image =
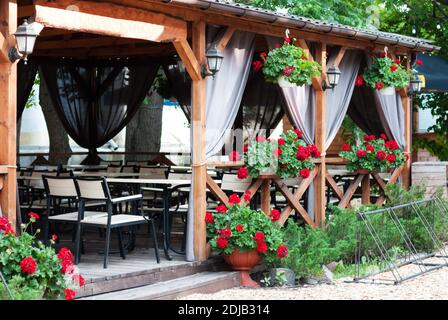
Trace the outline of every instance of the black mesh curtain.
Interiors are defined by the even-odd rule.
[[[20,119],[24,110],[30,94],[32,90],[36,76],[38,68],[38,64],[31,59],[28,59],[26,66],[23,60],[19,60],[17,68],[17,122]]]
[[[177,63],[163,63],[163,69],[165,74],[167,78],[168,84],[173,95],[176,99],[185,115],[188,121],[191,122],[191,80],[187,72],[181,72],[178,67]]]
[[[263,133],[269,136],[272,130],[274,130],[284,115],[284,101],[277,84],[266,82],[262,71],[256,72],[251,71],[242,100],[240,109],[235,126],[237,128],[243,128],[248,134],[247,139],[252,140],[261,130],[266,131]]]
[[[41,62],[42,79],[47,83],[49,92],[58,115],[69,135],[81,146],[89,150],[89,154],[82,164],[96,164],[100,161],[96,149],[103,145],[121,131],[131,119],[142,103],[154,80],[160,65],[158,61],[118,60],[96,61],[68,61],[61,60]]]

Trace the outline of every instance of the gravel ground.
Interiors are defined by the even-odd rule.
[[[442,268],[403,282],[397,285],[383,284],[359,283],[348,283],[343,280],[351,280],[351,278],[347,278],[335,280],[332,284],[307,285],[291,288],[264,288],[256,289],[238,288],[223,290],[213,294],[195,294],[181,298],[183,299],[200,300],[308,300],[398,300],[408,300],[412,299],[427,300],[443,300],[448,299],[448,267]],[[406,266],[399,269],[403,275],[406,274]]]

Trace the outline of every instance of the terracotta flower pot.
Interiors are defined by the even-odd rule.
[[[248,272],[254,267],[261,261],[261,257],[258,252],[254,249],[249,251],[240,251],[235,249],[232,254],[228,255],[224,255],[224,259],[232,268],[234,270],[240,271],[240,285],[248,287],[255,287],[257,288],[261,286],[256,282],[252,280]]]

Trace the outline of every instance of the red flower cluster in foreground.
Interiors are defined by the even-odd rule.
[[[74,269],[73,259],[73,255],[69,249],[65,247],[62,247],[57,255],[57,256],[61,263],[61,270],[64,274],[68,274],[73,273]]]
[[[290,75],[294,72],[295,68],[292,66],[285,66],[282,71],[282,74],[287,77],[292,76]]]
[[[214,219],[212,213],[208,212],[206,212],[205,219],[206,223],[210,224],[213,223],[214,223]]]
[[[241,157],[239,153],[235,150],[234,150],[230,152],[229,156],[229,160],[232,161],[237,161],[241,159]]]
[[[71,289],[64,289],[65,296],[65,300],[73,300],[75,296],[75,291]]]
[[[6,234],[11,234],[15,236],[15,234],[14,229],[13,231],[9,222],[6,217],[0,217],[0,231],[2,231]]]
[[[299,171],[299,172],[302,178],[308,178],[310,174],[311,170],[307,168],[304,168]]]
[[[31,257],[29,256],[24,258],[23,258],[21,262],[20,263],[20,268],[22,272],[27,273],[31,275],[32,274],[36,271],[37,265],[36,261]]]
[[[265,236],[263,232],[259,231],[257,231],[254,236],[254,239],[257,243],[257,251],[260,253],[264,253],[266,252],[268,248],[266,243],[264,242],[265,238]]]
[[[252,63],[252,67],[254,72],[259,72],[263,66],[263,63],[261,61],[257,60]]]
[[[232,204],[239,204],[241,201],[240,196],[239,198],[238,194],[233,194],[229,196],[229,203]]]
[[[359,74],[356,79],[355,84],[355,86],[360,86],[364,85],[365,82],[364,81],[363,75],[361,74]]]
[[[278,258],[281,258],[279,259],[286,257],[288,254],[288,249],[286,245],[284,244],[280,245],[277,249],[277,254]]]
[[[238,169],[237,174],[238,179],[246,179],[248,177],[249,173],[248,169],[244,167],[242,167]]]
[[[272,221],[275,222],[279,220],[281,216],[280,211],[276,209],[273,209],[270,214],[271,218]]]
[[[243,197],[245,201],[250,201],[252,196],[252,192],[250,190],[246,190],[244,193],[244,196]]]
[[[240,231],[240,233],[244,231],[244,226],[240,224],[238,226],[237,224],[235,228],[239,233]]]
[[[227,212],[228,208],[223,204],[219,205],[216,208],[216,212],[220,213],[224,213]]]

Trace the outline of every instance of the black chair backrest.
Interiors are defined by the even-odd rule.
[[[78,198],[81,200],[111,200],[110,191],[105,177],[77,177],[74,179]]]
[[[78,196],[73,176],[55,176],[43,175],[42,178],[46,194],[49,197],[57,198],[76,199]]]

